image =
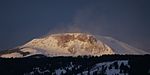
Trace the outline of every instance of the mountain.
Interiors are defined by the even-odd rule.
[[[0,57],[6,57],[4,58],[11,57],[25,57],[33,55],[40,54],[47,56],[72,56],[87,55],[98,56],[112,54],[144,54],[148,54],[148,53],[144,51],[133,47],[127,44],[117,40],[110,37],[93,35],[84,33],[62,33],[60,34],[53,34],[40,38],[34,39],[30,41],[23,45],[16,48],[1,52],[0,53]]]

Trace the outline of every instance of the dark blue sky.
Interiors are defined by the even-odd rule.
[[[12,48],[21,45],[34,38],[42,36],[48,33],[70,32],[86,32],[101,35],[110,36],[116,39],[120,40],[138,48],[144,49],[146,50],[150,49],[150,0],[0,0],[0,50]]]

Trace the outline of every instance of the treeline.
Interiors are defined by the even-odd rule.
[[[130,69],[129,74],[132,75],[147,75],[150,69],[150,55],[112,55],[94,56],[79,56],[75,57],[67,56],[52,57],[48,57],[41,55],[36,55],[32,56],[23,58],[0,58],[0,74],[3,75],[22,75],[27,72],[34,70],[33,68],[35,68],[39,67],[41,72],[42,71],[47,70],[47,69],[51,71],[49,73],[48,71],[47,75],[49,75],[57,69],[60,68],[65,68],[66,66],[70,66],[70,63],[74,65],[83,65],[79,68],[81,69],[75,70],[78,72],[82,72],[84,70],[89,69],[93,66],[98,63],[107,62],[115,61],[120,60],[127,60],[129,61]],[[46,72],[45,74],[43,75],[46,75]],[[71,72],[70,73],[71,75]]]

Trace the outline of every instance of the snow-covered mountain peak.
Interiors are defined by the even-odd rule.
[[[53,34],[40,38],[34,39],[23,45],[13,51],[9,53],[5,52],[5,54],[0,54],[1,57],[24,57],[37,54],[42,54],[48,56],[70,56],[87,55],[91,55],[98,56],[106,54],[147,54],[146,52],[128,45],[120,41],[114,39],[110,37],[100,36],[95,36],[90,34],[82,33],[62,33],[58,34]]]
[[[44,50],[49,54],[52,55],[54,54],[55,55],[59,54],[58,55],[66,54],[69,55],[97,55],[108,54],[112,54],[113,52],[110,47],[109,47],[105,44],[101,42],[102,41],[96,39],[95,36],[83,33],[65,33],[61,34],[54,34],[47,36],[43,38],[38,39],[34,39],[21,47],[25,47],[36,48]]]

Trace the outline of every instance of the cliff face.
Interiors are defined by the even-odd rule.
[[[79,51],[77,49],[81,50],[82,49],[88,52],[95,53],[93,54],[101,53],[106,50],[107,51],[109,50],[105,47],[107,46],[103,44],[99,45],[97,42],[97,39],[93,36],[92,35],[80,34],[65,34],[63,35],[53,36],[57,41],[57,46],[63,48],[67,48],[68,51],[73,54],[77,53]]]

